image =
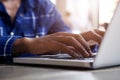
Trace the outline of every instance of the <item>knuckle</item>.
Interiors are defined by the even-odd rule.
[[[89,31],[88,34],[93,34],[93,31]]]
[[[68,41],[74,41],[76,39],[74,37],[70,36],[71,37],[67,37]]]
[[[62,34],[60,33],[62,32],[58,32],[54,34],[59,35]]]
[[[80,34],[74,34],[74,37],[78,38],[79,36],[80,38]]]

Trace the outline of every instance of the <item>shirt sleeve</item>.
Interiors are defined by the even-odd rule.
[[[12,62],[12,48],[13,44],[16,39],[21,38],[18,36],[2,36],[4,37],[0,37],[0,63],[8,63]]]
[[[49,33],[62,32],[60,31],[65,32],[70,32],[71,33],[72,32],[70,28],[64,21],[61,15],[57,9],[54,4],[50,3],[52,4],[48,6],[51,6],[48,11],[51,11],[48,13],[54,14],[54,22],[52,26],[49,31]]]

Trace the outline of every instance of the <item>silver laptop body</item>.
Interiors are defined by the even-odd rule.
[[[103,40],[99,49],[98,53],[94,59],[88,58],[90,59],[60,59],[46,58],[48,57],[44,58],[36,58],[20,57],[15,57],[13,60],[14,63],[33,64],[49,65],[67,66],[73,67],[77,67],[92,68],[94,69],[99,68],[108,67],[113,66],[120,65],[120,3],[117,7],[112,19],[110,24],[109,25]]]

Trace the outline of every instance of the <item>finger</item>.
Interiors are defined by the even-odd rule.
[[[80,35],[82,34],[77,35],[79,34],[74,34],[74,36],[82,45],[90,55],[91,57],[91,51],[89,46],[85,39]]]
[[[100,26],[103,26],[106,31],[107,29],[109,24],[108,23],[104,23]]]
[[[79,53],[74,47],[70,46],[68,46],[70,49],[77,53]],[[80,55],[79,54],[79,58],[84,56]]]
[[[40,44],[40,47],[38,43],[39,42],[40,38],[39,40],[37,37],[35,42],[37,43],[36,46],[38,47],[32,47],[35,48],[31,50],[33,50],[32,53],[39,54],[52,53],[50,52],[55,53],[59,52],[57,53],[62,52],[67,53],[73,57],[76,58],[80,57],[79,56],[79,55],[68,47],[68,46],[64,44],[54,40],[55,39],[50,39],[50,36],[49,39],[46,35],[46,37],[42,38],[42,42],[45,44]]]
[[[91,52],[90,48],[87,44],[86,40],[80,35],[79,34],[75,34],[63,32],[59,32],[55,34],[52,35],[57,36],[55,35],[60,36],[68,36],[66,37],[70,36],[68,37],[73,37],[82,45],[86,52],[87,51],[91,57]]]
[[[54,38],[54,40],[62,43],[68,46],[71,46],[75,48],[79,53],[76,54],[80,55],[82,54],[84,57],[89,57],[90,55],[89,54],[83,46],[73,37],[68,37],[70,36],[66,37],[68,36],[62,37],[63,36],[60,36],[56,37],[52,37],[53,40]]]
[[[100,44],[102,40],[102,36],[94,31],[93,29],[92,32],[97,38],[92,39],[96,41],[99,43]]]
[[[79,58],[81,56],[77,54],[73,49],[69,48],[70,47],[62,43],[55,41],[54,41],[53,45],[54,43],[54,49],[53,47],[51,51],[57,52],[61,51],[60,52],[66,53],[75,58]]]
[[[103,37],[105,32],[103,31],[97,30],[93,30],[98,34],[102,36],[100,37]]]
[[[100,45],[102,38],[102,37],[94,31],[92,30],[93,31],[86,32],[81,34],[84,38],[86,41],[93,40],[99,43]]]

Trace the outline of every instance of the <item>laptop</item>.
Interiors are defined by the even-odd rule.
[[[95,69],[100,68],[115,66],[120,65],[120,34],[119,36],[120,32],[120,3],[119,3],[115,11],[112,19],[109,25],[105,35],[99,48],[97,55],[93,58],[86,58],[74,59],[70,58],[70,56],[66,54],[62,54],[50,55],[42,55],[39,57],[15,57],[13,60],[14,63],[31,64],[49,65],[60,66],[78,67],[89,68]]]

